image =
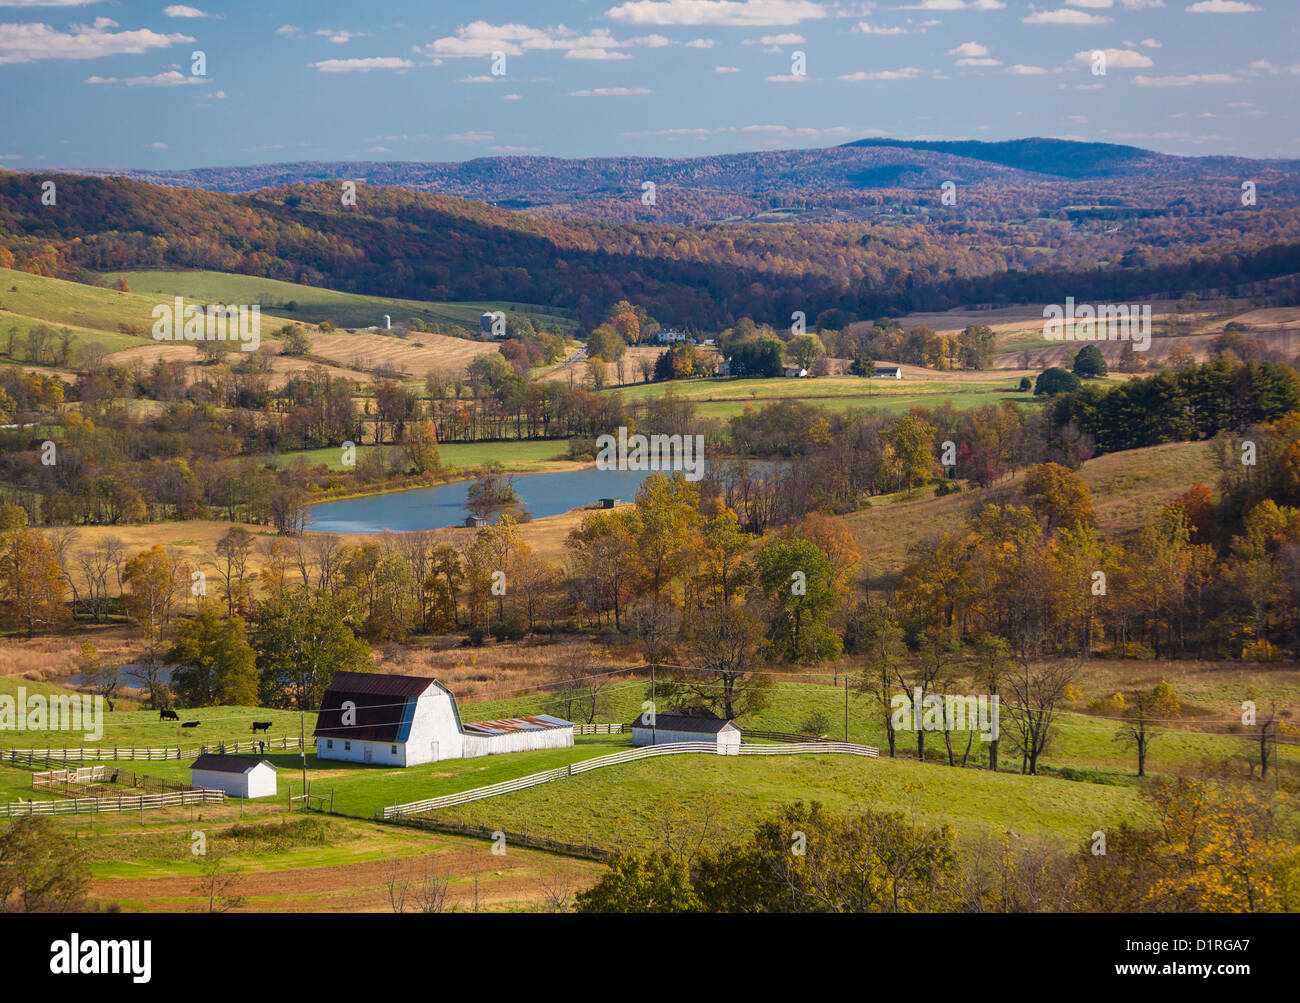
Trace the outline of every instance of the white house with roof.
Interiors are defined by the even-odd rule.
[[[729,754],[738,753],[741,741],[741,730],[733,721],[710,717],[692,715],[660,713],[653,715],[646,711],[632,723],[633,746],[687,742],[715,742],[720,753]]]
[[[267,760],[253,756],[214,754],[202,754],[191,765],[191,782],[193,786],[207,789],[220,790],[230,796],[248,799],[275,796],[277,792],[276,768]]]
[[[434,678],[371,673],[336,672],[324,695],[314,734],[317,758],[406,767],[449,759],[469,758],[528,749],[563,748],[573,746],[574,724],[546,714],[463,724],[454,695]]]

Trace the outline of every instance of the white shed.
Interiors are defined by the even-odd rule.
[[[267,760],[252,756],[202,754],[191,764],[191,781],[193,786],[209,789],[221,790],[230,796],[249,799],[277,795],[276,768]]]
[[[732,753],[738,752],[741,742],[741,729],[729,720],[694,715],[658,714],[652,719],[647,712],[632,723],[633,746],[687,742],[716,742],[720,752]]]

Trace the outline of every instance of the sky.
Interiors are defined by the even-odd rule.
[[[462,160],[504,154],[562,156],[682,156],[833,145],[866,137],[998,140],[1041,135],[1122,143],[1178,154],[1300,158],[1300,0],[922,0],[870,3],[782,0],[332,0],[181,5],[125,0],[0,0],[0,167],[188,168],[308,160]]]

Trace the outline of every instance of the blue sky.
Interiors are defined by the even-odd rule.
[[[0,165],[177,168],[300,160],[461,160],[496,154],[685,156],[761,149],[825,146],[869,136],[992,140],[1038,135],[1127,143],[1174,153],[1300,157],[1300,2],[1294,0],[916,0],[868,4],[811,0],[395,0],[173,5],[117,0],[0,0]],[[195,74],[193,53],[203,53],[205,75]],[[1105,74],[1093,72],[1097,52],[1105,53]]]

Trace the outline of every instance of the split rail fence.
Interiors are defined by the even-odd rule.
[[[192,758],[208,753],[229,754],[262,754],[276,750],[288,751],[300,749],[300,740],[296,737],[281,738],[183,746],[146,747],[128,746],[105,746],[90,748],[0,749],[0,762],[10,762],[28,766],[56,762],[139,760],[159,761]]]

